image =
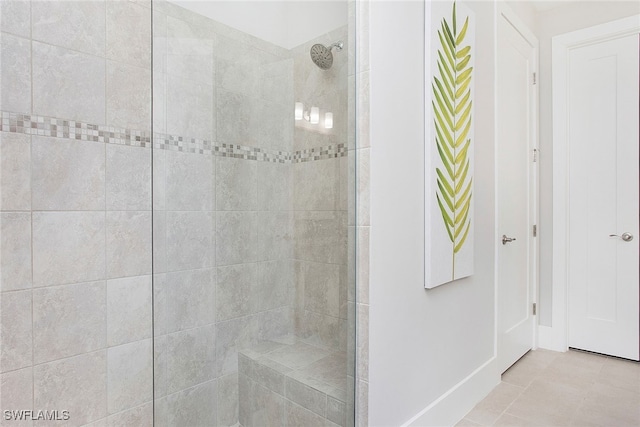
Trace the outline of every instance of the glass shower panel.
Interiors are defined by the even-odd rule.
[[[255,2],[153,2],[153,197],[154,423],[158,426],[208,426],[353,425],[353,371],[354,347],[352,299],[347,287],[356,279],[348,266],[349,250],[347,225],[353,179],[349,171],[349,132],[347,105],[351,97],[347,82],[349,53],[346,1],[332,7],[342,15],[333,16],[330,24],[310,30],[306,24],[324,4],[320,2],[265,2],[277,12],[269,26],[285,26],[298,38],[273,40],[242,20]]]

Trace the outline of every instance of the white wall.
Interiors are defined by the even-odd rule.
[[[180,6],[210,18],[214,20],[285,48],[290,49],[316,37],[347,24],[347,0],[336,1],[328,0],[324,1],[310,0],[247,1],[243,0],[228,1],[210,0],[169,0]]]
[[[475,157],[475,275],[431,290],[424,290],[424,97],[424,2],[386,1],[371,3],[370,31],[371,79],[371,218],[369,414],[369,425],[397,426],[412,419],[494,356],[494,204],[494,12],[492,2],[469,2],[477,17]],[[500,380],[496,373],[482,376],[482,380],[463,384],[453,406],[434,417],[428,412],[414,420],[414,425],[454,423]]]
[[[553,211],[552,200],[553,185],[552,178],[552,153],[553,149],[552,132],[552,101],[551,74],[552,70],[551,57],[551,37],[640,13],[640,1],[582,1],[580,2],[569,2],[559,7],[537,14],[536,30],[540,43],[539,89],[540,93],[540,207],[540,255],[539,324],[547,326],[552,325],[552,235],[553,231],[552,216]]]

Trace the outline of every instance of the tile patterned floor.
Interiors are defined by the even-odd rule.
[[[503,374],[501,383],[462,420],[455,427],[478,426],[532,426],[557,427],[574,426],[578,427],[597,426],[611,427],[640,426],[640,363],[633,362],[574,350],[564,353],[558,353],[545,350],[536,350],[530,352]]]

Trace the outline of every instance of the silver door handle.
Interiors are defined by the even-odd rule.
[[[620,237],[623,241],[628,242],[632,241],[634,238],[633,234],[629,233],[630,232],[626,232],[619,236],[616,234],[610,234],[609,237]]]
[[[512,242],[516,240],[516,238],[512,238],[508,237],[505,235],[503,235],[502,238],[502,244],[505,245],[508,243]]]

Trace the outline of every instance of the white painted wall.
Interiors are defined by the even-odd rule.
[[[552,74],[551,53],[551,38],[554,36],[608,22],[640,13],[640,2],[635,1],[592,1],[570,2],[555,8],[536,14],[536,30],[540,43],[540,74],[539,78],[540,90],[540,222],[539,230],[540,246],[539,324],[546,326],[552,326],[552,267],[553,263],[552,242],[553,225],[552,220],[553,209],[552,202],[553,183],[552,178],[552,153],[553,149],[552,132],[552,95],[551,78]]]
[[[499,381],[499,375],[487,367],[463,385],[447,399],[446,393],[494,357],[495,294],[494,289],[495,188],[494,157],[494,7],[492,2],[473,2],[468,5],[475,10],[477,20],[476,49],[475,212],[475,275],[431,290],[424,290],[424,100],[424,2],[385,1],[371,3],[370,31],[371,89],[371,211],[369,421],[372,426],[398,426],[412,419],[414,425],[453,424]],[[420,414],[440,398],[442,403]]]
[[[279,0],[275,1],[249,0],[169,0],[180,6],[229,26],[285,48],[290,49],[319,36],[347,24],[347,0],[334,1],[330,0]]]

